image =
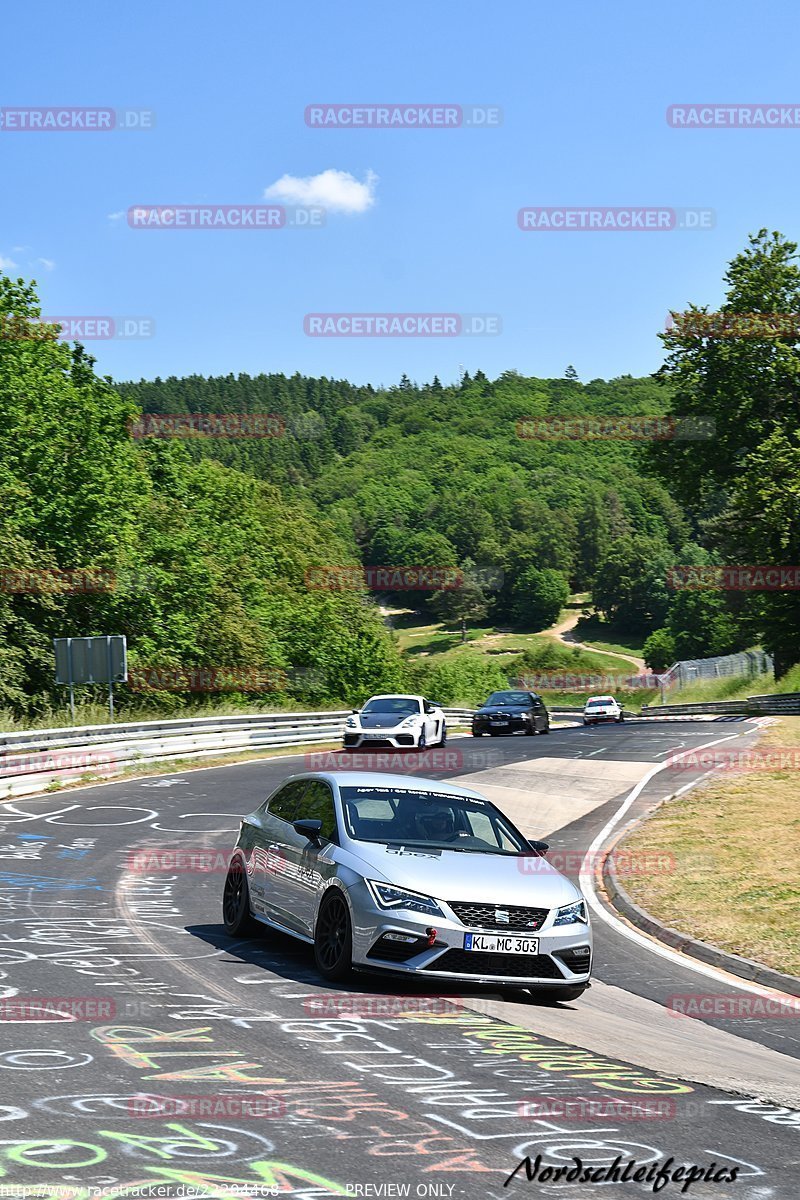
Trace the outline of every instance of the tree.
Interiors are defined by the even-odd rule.
[[[800,561],[800,519],[798,515],[798,427],[800,423],[800,276],[796,243],[763,229],[749,239],[748,248],[733,259],[725,275],[726,299],[717,315],[692,305],[662,337],[670,354],[660,374],[673,390],[672,406],[678,437],[653,445],[650,459],[684,503],[691,507],[706,540],[729,565],[774,567],[791,566]],[[778,676],[800,659],[800,606],[796,589],[780,588],[775,590],[749,590],[742,627],[774,653]],[[726,639],[718,617],[716,633]],[[680,440],[681,428],[689,435]]]
[[[800,554],[800,436],[777,429],[743,461],[741,474],[732,487],[728,508],[711,527],[712,536],[725,548],[727,561],[761,569],[760,577],[751,571],[753,586],[748,590],[747,611],[750,627],[762,632],[764,647],[774,656],[776,677],[782,676],[794,664],[800,662],[800,581],[796,577]],[[781,567],[788,569],[781,579]]]
[[[653,632],[644,642],[642,654],[648,668],[654,673],[664,673],[676,660],[676,654],[675,641],[669,629],[663,627]]]
[[[512,614],[516,622],[534,631],[545,629],[556,621],[569,596],[569,586],[566,577],[559,571],[549,568],[539,568],[531,566],[524,570],[512,585]]]
[[[436,591],[431,598],[430,607],[442,622],[457,622],[460,626],[462,644],[467,642],[467,622],[480,620],[488,614],[490,601],[487,591],[475,573],[475,563],[470,559],[466,559],[460,572],[461,578],[457,587]]]
[[[570,364],[567,367],[563,377],[571,382],[578,382],[579,378],[578,374],[574,366]]]
[[[622,537],[613,542],[598,568],[592,590],[592,600],[595,606],[609,621],[637,630],[651,628],[663,621],[668,608],[667,573],[673,556],[665,544],[643,536]]]
[[[702,515],[720,511],[731,483],[744,461],[775,428],[796,429],[800,423],[800,324],[795,316],[800,310],[800,268],[797,261],[797,244],[763,228],[749,239],[748,248],[733,259],[724,277],[727,287],[726,298],[718,313],[708,313],[707,307],[690,306],[660,338],[669,354],[658,376],[671,390],[671,415],[676,421],[675,436],[652,443],[650,459],[681,501]],[[777,337],[766,319],[762,325],[750,319],[753,314],[786,314],[786,318]]]

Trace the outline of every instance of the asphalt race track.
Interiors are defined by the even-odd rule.
[[[221,929],[221,898],[225,866],[240,821],[284,776],[307,767],[303,755],[110,784],[4,803],[0,833],[0,985],[5,1005],[0,1033],[0,1196],[86,1199],[137,1196],[372,1196],[612,1198],[649,1195],[792,1200],[800,1194],[800,1039],[796,1018],[695,1019],[671,1016],[666,1007],[675,995],[752,996],[743,983],[676,960],[595,915],[595,984],[573,1005],[539,1005],[517,993],[453,990],[432,996],[420,985],[360,973],[344,991],[320,984],[309,947],[267,931],[256,941],[231,941]],[[751,723],[685,722],[555,729],[548,738],[452,739],[434,776],[478,780],[531,836],[546,835],[569,874],[638,781],[672,754],[730,737],[739,746],[755,736]],[[198,870],[141,870],[137,851],[218,849]],[[670,766],[651,777],[625,818],[704,774]],[[640,1183],[554,1178],[548,1169],[612,1165],[649,1169]],[[717,1182],[677,1180],[654,1187],[653,1174],[685,1165],[701,1168]],[[72,998],[75,1018],[41,1011],[43,1000]],[[527,1154],[538,1165],[533,1182],[521,1170],[506,1188],[503,1183]]]

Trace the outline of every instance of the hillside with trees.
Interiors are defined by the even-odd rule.
[[[728,268],[723,337],[703,309],[691,307],[663,337],[668,359],[654,378],[580,381],[570,367],[562,379],[539,379],[508,370],[495,380],[465,373],[455,386],[402,380],[390,388],[284,375],[169,378],[119,384],[98,377],[84,348],[59,342],[55,327],[41,325],[35,287],[0,276],[0,544],[0,709],[32,716],[62,701],[52,684],[52,636],[126,632],[134,667],[265,668],[280,681],[268,703],[355,703],[371,690],[436,684],[441,703],[478,699],[490,676],[465,653],[443,670],[402,655],[376,601],[400,601],[458,630],[483,620],[535,633],[554,623],[570,592],[586,592],[606,623],[645,638],[645,658],[658,671],[675,658],[728,653],[760,642],[775,655],[779,674],[800,659],[799,592],[675,587],[675,567],[707,573],[720,564],[800,563],[800,359],[797,320],[729,331],[738,314],[800,312],[800,277],[794,244],[762,230]],[[460,586],[398,592],[360,582],[359,566],[459,572]],[[180,437],[159,426],[156,417],[227,414],[229,436],[213,436],[199,418]],[[189,696],[155,689],[120,701],[180,706]],[[57,583],[69,571],[101,573],[105,585],[80,589]],[[270,436],[230,436],[252,431],[254,414],[274,414]]]

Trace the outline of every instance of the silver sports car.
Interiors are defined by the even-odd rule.
[[[223,913],[227,933],[238,937],[268,925],[313,945],[317,967],[327,979],[342,980],[353,968],[533,989],[560,1001],[578,998],[590,981],[592,942],[587,906],[578,889],[545,860],[547,843],[528,841],[492,803],[475,791],[440,781],[387,774],[346,771],[299,774],[287,778],[255,812],[243,819],[224,886]]]

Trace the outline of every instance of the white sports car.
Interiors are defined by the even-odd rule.
[[[443,746],[446,741],[446,722],[444,713],[440,707],[419,696],[393,694],[372,696],[360,710],[354,710],[344,723],[343,749],[374,748],[416,748],[423,751],[426,747]]]

